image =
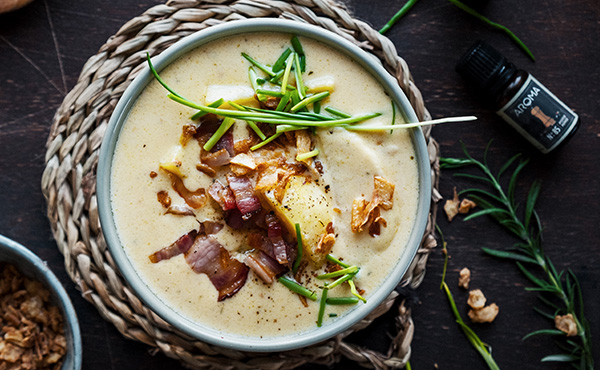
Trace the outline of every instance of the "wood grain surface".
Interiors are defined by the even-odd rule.
[[[600,90],[600,6],[596,0],[562,1],[558,0],[530,1],[511,0],[486,2],[482,10],[488,17],[509,27],[529,46],[538,60],[534,63],[504,35],[469,16],[445,0],[422,0],[387,34],[408,64],[434,118],[474,114],[480,118],[475,123],[446,125],[435,128],[433,134],[440,144],[443,157],[461,156],[459,141],[463,141],[473,156],[481,157],[486,144],[493,138],[488,160],[496,169],[509,157],[519,152],[531,160],[517,187],[521,196],[535,178],[542,181],[542,193],[537,207],[544,227],[544,248],[559,269],[572,269],[580,278],[586,305],[586,315],[591,323],[595,357],[599,362],[600,304],[599,286],[600,274]],[[54,112],[76,80],[84,63],[124,22],[159,2],[146,0],[96,1],[36,0],[22,10],[0,16],[0,233],[27,246],[45,260],[66,287],[78,313],[83,337],[84,369],[177,369],[180,364],[142,344],[124,339],[113,326],[102,319],[94,307],[83,299],[68,278],[45,216],[46,206],[39,186],[44,165],[45,143]],[[500,305],[500,313],[494,324],[472,325],[483,341],[492,345],[494,357],[502,369],[561,369],[570,366],[540,363],[540,357],[559,352],[552,339],[540,337],[521,341],[527,332],[553,326],[531,309],[538,303],[535,294],[524,290],[529,284],[513,263],[494,259],[483,254],[480,247],[506,248],[516,241],[492,221],[484,218],[466,222],[458,219],[449,224],[441,213],[438,222],[446,237],[450,254],[448,280],[462,314],[466,317],[466,291],[459,290],[456,284],[459,269],[466,266],[473,272],[471,287],[482,289],[490,301]],[[574,139],[551,155],[540,155],[470,91],[454,70],[454,65],[464,51],[477,39],[486,39],[517,65],[529,71],[580,115],[582,124]],[[444,295],[439,289],[443,257],[438,249],[430,257],[426,279],[417,291],[410,293],[416,330],[413,343],[411,364],[413,369],[444,369],[485,368],[485,364],[470,346],[455,323]],[[379,29],[404,2],[384,0],[346,0],[356,16]],[[372,327],[353,335],[352,340],[374,349],[385,350],[392,327],[388,314],[375,322]],[[470,184],[443,171],[440,189],[445,198],[451,196],[453,187],[464,189]],[[355,364],[345,360],[335,367],[340,369],[355,368]]]

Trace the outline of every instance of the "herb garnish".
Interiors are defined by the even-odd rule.
[[[558,271],[542,248],[542,223],[534,208],[541,189],[540,181],[534,181],[529,190],[522,215],[517,214],[519,204],[515,200],[515,193],[518,177],[529,161],[520,159],[517,165],[518,154],[510,158],[494,176],[487,162],[488,145],[484,153],[483,161],[476,160],[467,151],[461,142],[465,158],[440,158],[441,168],[451,169],[474,167],[484,175],[482,176],[465,173],[456,173],[455,176],[460,176],[484,183],[491,189],[473,188],[463,190],[461,194],[468,193],[470,199],[474,200],[483,209],[466,217],[465,221],[488,214],[520,240],[510,250],[481,249],[486,253],[495,257],[514,260],[520,270],[534,285],[526,290],[540,292],[538,298],[546,306],[546,310],[535,308],[536,312],[553,321],[560,315],[570,316],[576,325],[577,331],[576,336],[568,337],[566,333],[553,329],[544,329],[535,331],[522,338],[526,339],[532,336],[546,334],[562,337],[561,343],[557,343],[564,353],[544,357],[541,361],[570,362],[576,369],[593,369],[592,345],[589,324],[584,315],[583,298],[577,277],[570,269],[566,271]],[[501,177],[513,164],[516,164],[506,190],[501,186]],[[532,270],[530,266],[537,268]]]
[[[491,354],[491,347],[483,342],[481,340],[476,334],[463,320],[458,310],[451,292],[445,280],[448,262],[449,258],[447,249],[447,245],[442,232],[438,225],[436,223],[436,229],[439,235],[442,246],[442,252],[444,255],[444,262],[442,278],[440,288],[444,290],[457,324],[459,325],[464,334],[472,345],[482,357],[488,366],[490,370],[499,370],[499,367],[496,363]]]
[[[533,61],[535,61],[535,57],[527,46],[508,28],[498,23],[492,21],[475,10],[458,0],[447,0],[451,3],[467,13],[471,15],[490,26],[503,32],[509,36]],[[382,34],[386,32],[401,18],[413,7],[417,0],[410,0],[378,31]]]

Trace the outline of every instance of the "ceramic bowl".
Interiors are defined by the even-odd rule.
[[[325,340],[347,329],[366,316],[382,302],[399,283],[413,260],[425,229],[429,210],[431,190],[430,168],[426,144],[421,129],[411,130],[412,141],[416,150],[420,185],[418,212],[408,245],[388,278],[376,291],[370,293],[368,302],[355,308],[331,324],[310,331],[282,337],[268,338],[255,338],[225,334],[192,321],[182,316],[160,300],[140,278],[121,245],[115,226],[111,206],[110,193],[111,165],[116,144],[121,130],[130,110],[143,89],[153,78],[149,69],[145,67],[126,90],[118,103],[112,116],[102,144],[99,161],[97,190],[100,216],[103,232],[110,251],[122,274],[143,302],[166,321],[183,332],[202,341],[215,345],[245,351],[269,352],[288,350],[308,346]],[[275,32],[299,35],[316,40],[331,47],[348,56],[372,74],[401,110],[407,122],[417,122],[418,120],[408,100],[395,81],[382,66],[378,59],[344,39],[324,29],[302,23],[275,19],[254,19],[234,21],[198,32],[181,40],[153,59],[154,66],[159,71],[183,55],[203,44],[225,37],[253,32]]]
[[[51,293],[51,303],[58,307],[64,318],[64,331],[67,342],[67,350],[61,370],[77,370],[81,369],[82,361],[82,346],[79,325],[75,311],[71,302],[65,290],[59,280],[42,260],[27,248],[12,240],[0,235],[0,262],[8,263],[15,266],[22,275],[32,280],[41,282]]]

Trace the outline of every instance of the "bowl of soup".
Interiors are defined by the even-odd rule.
[[[279,19],[252,19],[211,27],[185,38],[151,60],[126,90],[113,112],[101,149],[98,170],[98,197],[101,225],[110,251],[123,277],[145,304],[175,328],[206,343],[244,351],[267,352],[289,350],[321,342],[351,327],[377,307],[401,281],[416,253],[425,230],[431,193],[430,172],[425,140],[420,128],[402,128],[402,124],[418,121],[405,95],[376,58],[335,34],[314,26]]]

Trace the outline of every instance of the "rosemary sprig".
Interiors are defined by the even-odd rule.
[[[410,0],[405,3],[405,5],[383,26],[379,31],[379,33],[383,34],[386,32],[400,19],[415,5],[418,0]]]
[[[448,262],[447,244],[445,240],[442,231],[436,223],[436,229],[439,235],[442,246],[442,252],[444,255],[444,262],[442,278],[440,288],[440,290],[444,290],[454,316],[457,323],[471,344],[477,351],[486,363],[490,370],[499,370],[499,367],[496,363],[491,354],[491,348],[489,349],[489,345],[485,344],[467,324],[462,320],[451,292],[445,280]]]
[[[512,156],[494,175],[487,162],[488,145],[484,153],[483,162],[473,158],[461,142],[465,158],[444,158],[440,160],[441,168],[454,169],[474,166],[483,176],[466,173],[456,173],[455,175],[482,182],[489,188],[472,188],[464,190],[462,194],[466,193],[483,209],[468,216],[465,220],[476,218],[488,214],[520,240],[509,250],[499,250],[483,248],[484,252],[495,257],[514,260],[522,273],[535,285],[526,289],[530,291],[538,291],[540,300],[551,313],[536,307],[537,312],[553,321],[557,315],[571,315],[577,327],[577,338],[568,338],[565,333],[559,332],[565,341],[558,345],[565,353],[543,357],[542,362],[551,361],[570,362],[578,369],[593,370],[593,363],[590,327],[584,315],[583,298],[578,279],[571,270],[558,271],[542,248],[542,226],[539,216],[535,210],[535,205],[540,193],[541,186],[539,181],[534,181],[529,190],[523,211],[518,213],[519,204],[515,201],[515,193],[518,177],[527,164],[528,160],[520,160],[519,155]],[[501,184],[501,178],[511,167],[515,167],[505,189]],[[557,330],[539,330],[527,335],[524,339],[536,335],[548,334],[559,335]],[[529,266],[536,267],[531,270]]]

